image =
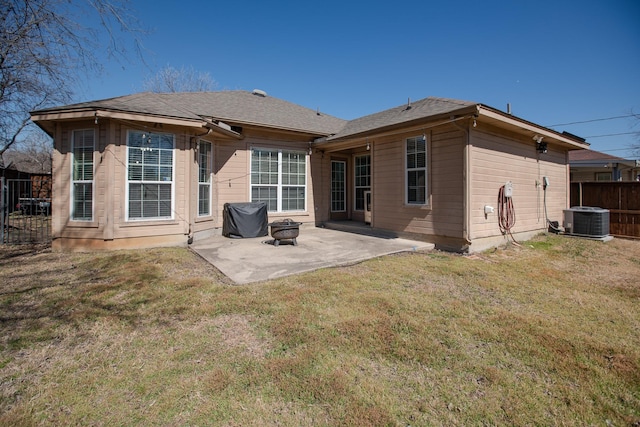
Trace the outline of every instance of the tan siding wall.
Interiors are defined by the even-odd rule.
[[[547,229],[544,210],[544,193],[541,185],[543,176],[549,177],[550,185],[547,189],[547,209],[550,220],[562,221],[562,211],[567,206],[567,178],[566,153],[550,146],[548,153],[537,155],[534,141],[512,135],[504,136],[489,128],[472,130],[471,135],[472,146],[471,153],[471,226],[470,235],[472,239],[500,236],[497,211],[499,189],[509,180],[513,185],[513,203],[516,216],[516,222],[512,233],[527,232]],[[495,207],[495,212],[484,217],[484,205]],[[514,143],[511,138],[517,138],[520,143]]]
[[[308,141],[295,138],[289,135],[263,132],[257,133],[245,130],[246,137],[241,141],[216,143],[214,163],[214,191],[217,195],[217,203],[218,217],[216,223],[216,227],[222,227],[223,221],[223,211],[225,203],[236,203],[249,202],[251,198],[250,191],[250,160],[252,147],[271,149],[287,149],[300,151],[306,153],[308,149]],[[269,222],[281,218],[287,218],[306,223],[315,223],[314,189],[311,177],[315,165],[321,162],[321,154],[307,156],[307,210],[302,212],[269,213]]]
[[[429,161],[429,185],[431,193],[431,206],[412,206],[406,204],[405,173],[405,138],[418,136],[414,133],[386,138],[375,142],[372,152],[373,196],[373,219],[374,227],[405,233],[453,237],[458,238],[462,236],[463,200],[462,184],[463,180],[462,166],[463,162],[464,133],[452,127],[442,127],[427,133],[430,142]]]

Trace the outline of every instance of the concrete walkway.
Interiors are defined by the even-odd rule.
[[[287,241],[282,241],[279,246],[273,246],[271,236],[255,238],[236,239],[217,236],[195,242],[189,247],[216,267],[237,284],[244,284],[272,279],[328,267],[353,264],[368,259],[399,252],[434,249],[434,245],[429,243],[398,238],[390,238],[376,237],[302,225],[296,246]]]

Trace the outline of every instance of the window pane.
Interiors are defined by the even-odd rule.
[[[174,136],[170,134],[157,134],[138,131],[128,131],[128,151],[129,209],[129,219],[136,219],[171,218],[172,195],[173,191],[173,160]]]
[[[94,164],[93,160],[94,150],[94,129],[87,129],[85,130],[74,130],[72,134],[72,164],[71,179],[72,183],[71,196],[71,203],[72,207],[71,218],[74,220],[91,221],[93,219],[92,215],[93,197],[93,174]]]
[[[253,149],[251,160],[251,201],[262,201],[267,203],[269,212],[285,211],[296,211],[305,209],[306,193],[306,156],[304,152],[277,150]]]
[[[267,204],[268,211],[277,211],[277,188],[273,187],[256,187],[258,186],[252,188],[252,202],[266,202]]]
[[[210,184],[199,184],[198,214],[201,216],[206,216],[211,214],[210,203]]]
[[[407,138],[406,145],[406,185],[407,203],[412,204],[425,204],[427,199],[427,185],[426,181],[427,175],[427,150],[426,139],[423,137]]]
[[[355,157],[355,210],[364,210],[364,192],[370,190],[370,155],[365,155]]]
[[[345,162],[337,161],[331,161],[331,210],[334,212],[342,212],[346,210],[345,172],[346,168]]]
[[[303,187],[284,187],[283,190],[282,210],[285,211],[304,210],[305,195],[305,191]]]
[[[75,183],[73,186],[73,206],[72,219],[77,220],[92,220],[92,183]]]

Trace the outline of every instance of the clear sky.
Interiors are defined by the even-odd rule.
[[[103,75],[91,79],[87,88],[78,95],[78,101],[107,98],[141,91],[143,80],[164,66],[188,67],[207,72],[217,81],[217,89],[263,90],[273,96],[348,120],[430,96],[475,101],[504,111],[509,102],[514,115],[545,126],[588,121],[584,123],[555,127],[587,138],[593,149],[621,157],[634,158],[627,148],[638,139],[632,135],[600,136],[640,131],[640,121],[625,117],[609,120],[598,120],[640,114],[640,0],[586,0],[380,1],[318,0],[279,1],[131,0],[143,24],[152,30],[144,39],[146,66],[140,61],[108,65]]]

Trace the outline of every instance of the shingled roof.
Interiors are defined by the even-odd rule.
[[[473,102],[434,97],[430,97],[405,104],[376,113],[349,121],[338,133],[327,139],[329,141],[340,139],[352,136],[374,130],[378,130],[395,125],[403,124],[431,117],[449,113],[477,105]]]
[[[336,133],[345,125],[346,121],[284,100],[264,95],[264,92],[232,91],[218,91],[216,92],[155,93],[147,92],[107,99],[87,102],[34,111],[33,115],[67,111],[95,110],[117,111],[191,120],[211,119],[239,125],[256,125],[323,135],[330,135]]]
[[[569,152],[569,162],[592,161],[616,161],[614,162],[626,161],[626,159],[593,150],[575,150]]]

